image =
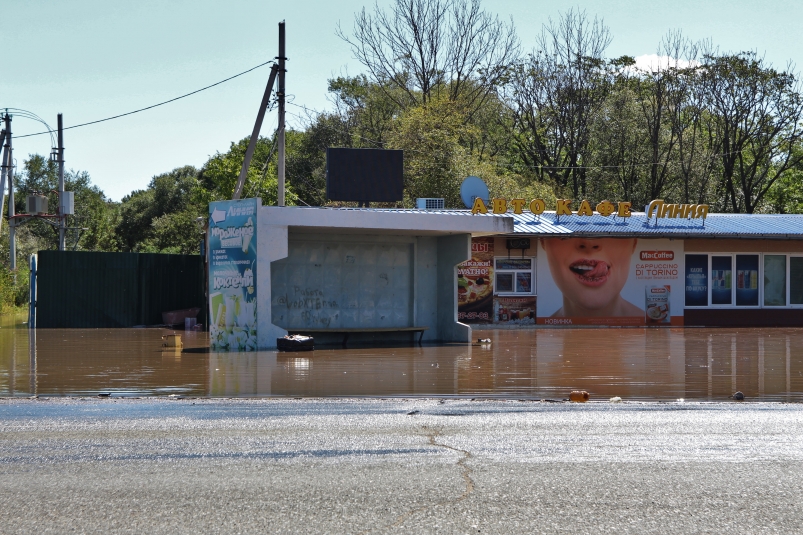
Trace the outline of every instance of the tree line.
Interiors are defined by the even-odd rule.
[[[443,197],[447,207],[462,208],[458,186],[467,175],[481,176],[494,196],[554,199],[628,200],[637,208],[659,198],[671,203],[709,203],[711,211],[803,213],[803,102],[800,83],[791,63],[779,71],[755,51],[725,52],[709,41],[693,41],[673,30],[658,42],[652,65],[637,64],[633,56],[608,57],[612,34],[602,20],[573,9],[542,25],[532,50],[523,51],[513,24],[484,9],[479,0],[396,0],[387,8],[373,7],[356,13],[352,27],[335,29],[363,68],[361,74],[334,76],[327,85],[332,108],[321,113],[290,102],[288,113],[297,127],[286,132],[288,205],[333,206],[325,197],[326,147],[404,149],[404,199],[393,206],[412,207],[417,197]],[[194,220],[205,216],[209,201],[231,198],[249,139],[245,138],[209,158],[200,168],[184,166],[154,177],[145,189],[134,191],[119,202],[109,200],[84,171],[67,173],[67,189],[75,192],[76,216],[70,216],[69,226],[84,229],[68,233],[68,246],[80,250],[198,254],[202,236]],[[261,198],[264,206],[277,203],[276,135],[259,138],[243,196]],[[52,192],[57,184],[56,164],[41,155],[30,155],[18,173],[16,201],[21,212],[28,192]],[[29,253],[57,247],[57,235],[50,225],[33,220],[17,230],[19,265],[26,266]],[[3,225],[0,244],[0,300],[8,300],[8,226]],[[50,193],[50,206],[56,206],[56,194]]]

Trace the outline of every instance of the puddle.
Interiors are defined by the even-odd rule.
[[[741,390],[748,400],[803,402],[803,329],[583,329],[493,330],[475,331],[476,337],[492,338],[491,346],[443,346],[329,349],[303,353],[207,353],[208,333],[182,332],[185,352],[162,351],[162,335],[174,332],[158,329],[79,330],[29,330],[6,319],[0,328],[0,396],[63,396],[67,395],[156,396],[178,395],[191,396],[255,397],[276,396],[305,397],[369,396],[384,397],[419,396],[565,399],[571,390],[587,390],[594,401],[619,396],[626,400],[726,400],[734,391]]]

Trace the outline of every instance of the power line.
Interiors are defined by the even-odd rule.
[[[248,73],[268,64],[274,63],[272,60],[258,65],[220,81],[180,96],[146,107],[129,112],[89,122],[63,128],[63,130],[71,129],[103,122],[137,113],[158,107],[187,97],[211,88]],[[51,132],[39,132],[31,134],[14,136],[16,139],[46,134]]]

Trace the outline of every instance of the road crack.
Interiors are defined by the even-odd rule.
[[[455,505],[467,499],[474,491],[474,483],[471,478],[472,470],[466,462],[473,457],[469,451],[454,447],[437,441],[441,433],[441,429],[430,430],[426,425],[422,427],[427,433],[428,440],[430,445],[453,451],[462,454],[462,458],[455,464],[461,468],[461,475],[465,484],[465,488],[462,494],[457,498],[440,501],[433,504],[417,507],[401,515],[393,523],[380,528],[373,528],[360,532],[359,535],[364,535],[375,531],[379,529],[391,529],[399,526],[416,514],[425,510],[450,505]]]

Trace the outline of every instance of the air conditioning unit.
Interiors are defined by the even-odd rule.
[[[444,209],[445,206],[445,202],[443,198],[417,198],[417,208],[424,210],[437,210]]]

